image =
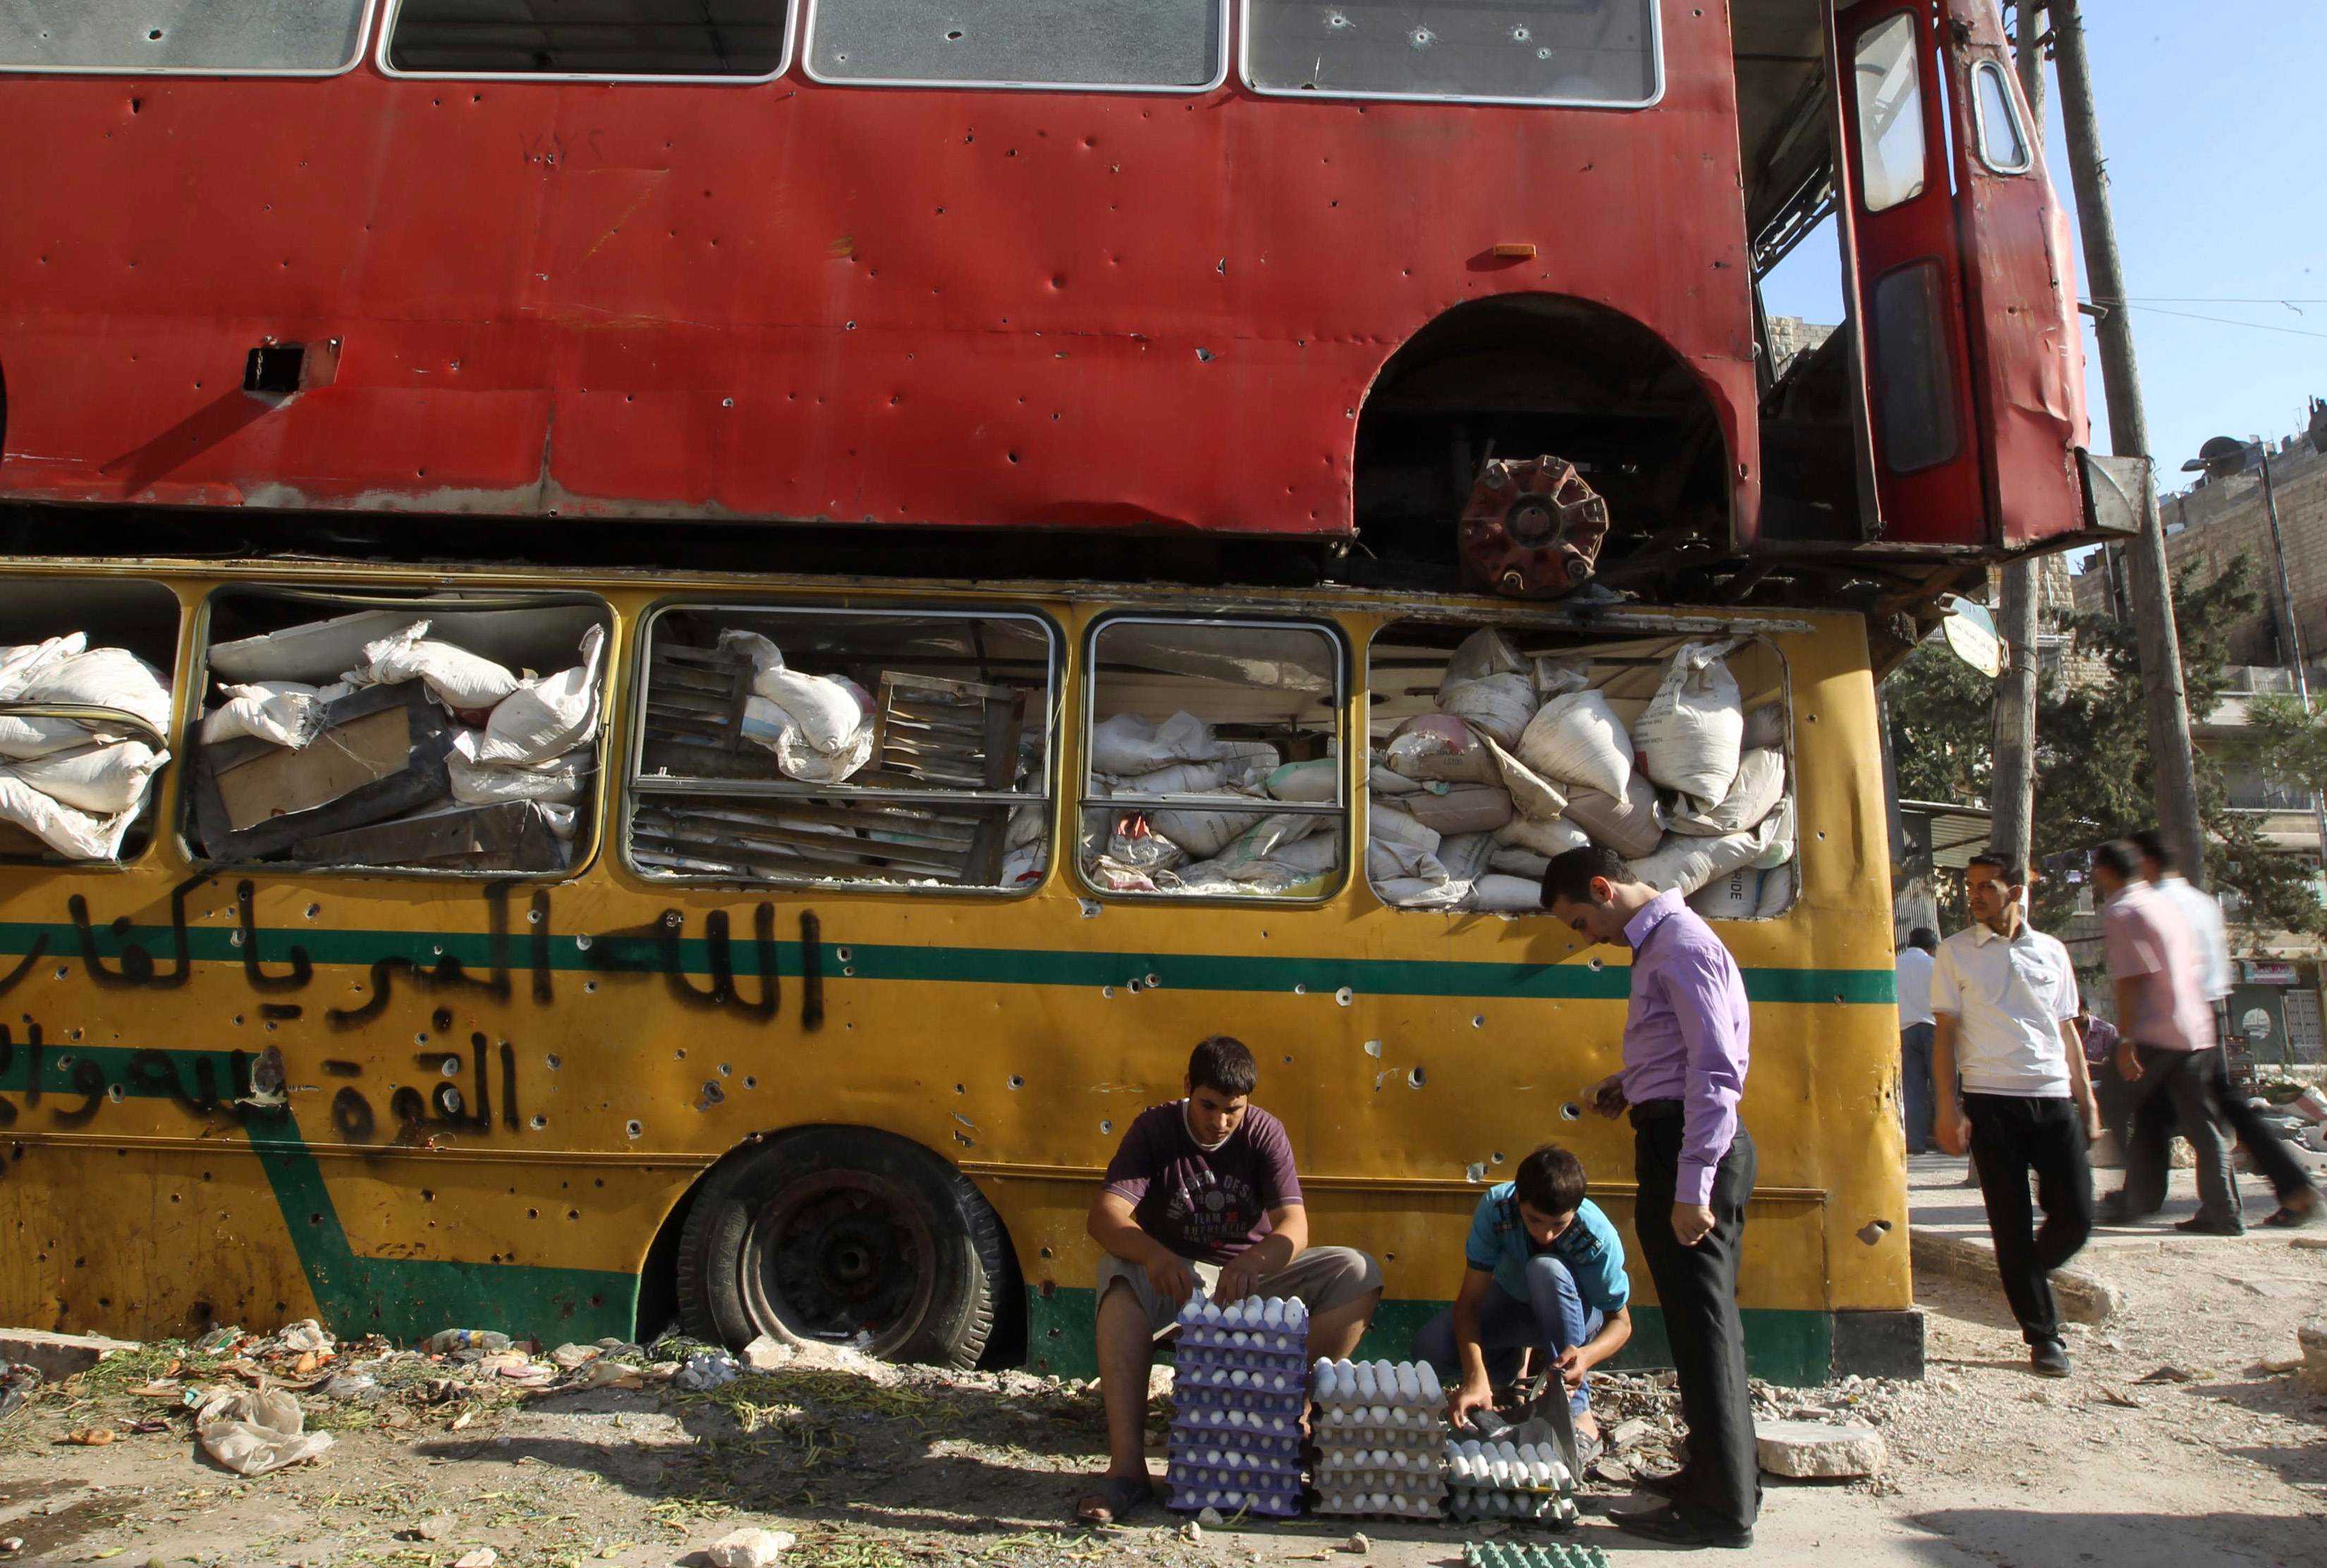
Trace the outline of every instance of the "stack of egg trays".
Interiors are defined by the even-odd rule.
[[[1317,1411],[1313,1435],[1317,1450],[1314,1477],[1321,1514],[1435,1519],[1442,1514],[1445,1490],[1440,1460],[1445,1432],[1442,1389],[1433,1370],[1424,1364],[1320,1362],[1311,1371]]]
[[[1556,1543],[1549,1545],[1535,1545],[1520,1543],[1466,1543],[1463,1554],[1463,1568],[1609,1568],[1609,1560],[1604,1552],[1597,1546]]]
[[[1309,1394],[1305,1363],[1306,1311],[1302,1302],[1267,1297],[1222,1307],[1195,1300],[1181,1313],[1167,1474],[1172,1509],[1193,1513],[1210,1506],[1222,1513],[1291,1518],[1300,1512],[1304,1439],[1302,1418]]]
[[[1514,1443],[1508,1441],[1451,1440],[1444,1446],[1451,1490],[1450,1509],[1458,1519],[1533,1522],[1564,1529],[1573,1526],[1581,1515],[1574,1498],[1575,1479],[1552,1443]]]

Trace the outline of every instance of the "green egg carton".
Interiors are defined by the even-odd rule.
[[[1462,1553],[1464,1568],[1609,1568],[1609,1560],[1601,1547],[1557,1543],[1546,1545],[1496,1542],[1465,1544]]]

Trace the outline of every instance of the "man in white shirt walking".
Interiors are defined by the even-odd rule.
[[[1938,936],[1930,928],[1916,927],[1897,954],[1895,987],[1901,1030],[1902,1055],[1902,1111],[1907,1151],[1911,1155],[1927,1153],[1930,1145],[1934,1115],[1930,1074],[1933,1024],[1930,993],[1934,957],[1939,947]]]
[[[1967,893],[1975,924],[1941,942],[1932,972],[1932,1085],[1939,1144],[1949,1153],[1969,1153],[1978,1174],[2004,1289],[2031,1350],[2031,1368],[2041,1376],[2067,1377],[2070,1369],[2049,1275],[2082,1248],[2092,1227],[2095,1207],[2087,1146],[2099,1134],[2098,1116],[2074,1022],[2079,997],[2066,947],[2029,925],[2021,904],[2029,874],[1983,854],[1967,868]],[[2036,1229],[2028,1186],[2033,1169],[2045,1220]]]

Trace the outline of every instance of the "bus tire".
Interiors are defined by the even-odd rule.
[[[813,1127],[782,1134],[727,1161],[707,1179],[685,1220],[678,1248],[677,1284],[682,1326],[692,1336],[739,1350],[761,1335],[857,1345],[874,1358],[967,1369],[976,1366],[995,1330],[1004,1283],[1010,1275],[1001,1226],[983,1195],[958,1171],[907,1139],[866,1128]]]

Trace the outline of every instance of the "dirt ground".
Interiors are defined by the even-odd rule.
[[[0,1540],[22,1541],[0,1563],[444,1567],[486,1545],[509,1568],[700,1563],[707,1544],[745,1524],[796,1533],[790,1568],[1346,1561],[1347,1520],[1214,1529],[1190,1544],[1161,1512],[1112,1532],[1062,1524],[1068,1500],[1098,1469],[1102,1433],[1096,1388],[1023,1376],[789,1367],[691,1395],[665,1383],[637,1390],[498,1387],[491,1375],[406,1356],[374,1365],[379,1390],[348,1398],[304,1395],[309,1423],[336,1435],[320,1459],[248,1480],[209,1462],[164,1399],[132,1394],[183,1358],[188,1382],[232,1381],[220,1359],[154,1346],[36,1395],[0,1423]],[[2327,1254],[2266,1231],[2238,1239],[2185,1239],[2154,1230],[2106,1233],[2081,1261],[2123,1288],[2128,1303],[2114,1321],[2071,1336],[2076,1374],[2064,1383],[2034,1380],[1996,1290],[1936,1279],[1927,1288],[1931,1374],[1924,1383],[1852,1382],[1817,1390],[1763,1390],[1763,1414],[1869,1422],[1883,1432],[1890,1457],[1870,1482],[1769,1483],[1756,1554],[1784,1563],[1847,1551],[1861,1561],[1963,1564],[2321,1563],[2327,1561],[2327,1401],[2265,1365],[2294,1357],[2296,1322],[2327,1312]],[[1659,1462],[1676,1410],[1659,1378],[1605,1379],[1603,1418],[1631,1439],[1618,1459]],[[1368,1523],[1371,1560],[1405,1568],[1456,1562],[1468,1529]],[[1576,1535],[1619,1561],[1649,1554],[1598,1517],[1629,1489],[1595,1479]],[[1946,1204],[1952,1174],[1918,1162],[1919,1198]],[[345,1346],[307,1378],[362,1366],[363,1348]],[[98,1448],[59,1441],[94,1426],[117,1434]]]

